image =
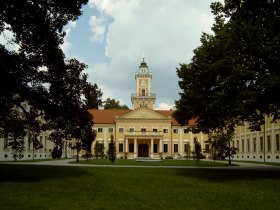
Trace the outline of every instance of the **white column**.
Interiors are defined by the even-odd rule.
[[[276,148],[275,147],[276,143],[275,130],[274,131],[275,127],[274,128],[275,124],[276,123],[271,123],[271,151],[272,155],[271,153],[271,158],[274,162],[276,160],[275,155]]]
[[[103,135],[104,140],[103,144],[104,142],[104,147],[105,151],[109,149],[107,143],[108,136],[109,128],[103,128],[104,132],[104,137]]]
[[[190,145],[190,149],[192,152],[193,148],[194,142],[194,137],[192,131],[190,133],[190,143],[189,141]]]
[[[205,147],[204,142],[204,137],[202,132],[200,132],[200,142],[202,150],[202,154],[203,152]]]
[[[134,139],[134,158],[138,157],[137,156],[137,139]]]
[[[159,142],[159,152],[162,153],[163,151],[163,146],[162,141],[164,140],[160,139]]]
[[[150,157],[153,158],[153,151],[154,153],[153,148],[154,142],[152,137],[151,142],[151,153]]]
[[[179,150],[179,154],[182,155],[183,155],[183,140],[182,133],[183,129],[181,127],[179,130],[180,134],[179,147],[180,147]]]
[[[125,142],[125,151],[127,154],[128,150],[128,139],[126,137]]]

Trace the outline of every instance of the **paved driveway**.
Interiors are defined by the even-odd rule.
[[[229,169],[234,170],[238,169],[238,170],[242,169],[247,170],[279,170],[280,172],[280,166],[267,165],[263,164],[244,163],[238,162],[234,162],[234,164],[238,164],[240,166],[230,166],[212,167],[182,166],[147,166],[127,165],[103,165],[83,164],[75,164],[69,163],[75,161],[75,159],[61,159],[59,160],[44,161],[34,162],[19,162],[21,161],[15,162],[11,162],[13,161],[7,162],[1,162],[1,164],[12,164],[33,165],[41,165],[58,166],[62,166],[83,167],[105,167],[126,168],[201,168],[214,169],[212,170],[219,169]],[[203,160],[206,161],[211,161],[209,160]]]

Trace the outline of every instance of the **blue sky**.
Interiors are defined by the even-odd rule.
[[[210,33],[214,19],[210,9],[210,4],[215,0],[89,0],[89,4],[83,7],[83,14],[77,21],[69,23],[65,28],[66,36],[62,48],[68,58],[74,57],[88,65],[86,72],[89,76],[89,81],[98,85],[102,89],[104,101],[107,97],[119,100],[123,104],[127,104],[131,109],[131,103],[130,98],[131,94],[136,92],[135,73],[138,69],[144,52],[145,59],[153,75],[152,86],[152,92],[157,94],[156,104],[156,108],[161,109],[169,109],[179,97],[178,79],[175,68],[179,67],[179,63],[189,63],[193,55],[193,50],[200,45],[200,39],[202,32]],[[0,43],[5,42],[4,38],[0,36]]]

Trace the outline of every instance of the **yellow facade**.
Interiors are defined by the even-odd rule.
[[[234,157],[234,159],[241,160],[245,160],[273,162],[280,162],[280,125],[276,123],[271,123],[272,120],[271,117],[265,116],[265,125],[261,125],[261,131],[250,131],[248,123],[244,123],[244,125],[236,127],[236,134],[234,140],[234,146],[238,148],[238,152]]]
[[[131,97],[132,105],[133,109],[124,114],[117,116],[119,113],[114,115],[114,111],[100,110],[93,110],[92,113],[95,118],[95,123],[94,128],[97,132],[96,140],[94,144],[99,143],[104,144],[106,154],[110,140],[112,134],[116,143],[117,155],[120,158],[135,158],[139,157],[160,158],[164,158],[168,156],[174,158],[187,156],[191,156],[191,151],[193,150],[194,138],[196,137],[200,143],[203,149],[207,146],[204,141],[207,140],[207,136],[201,133],[197,134],[188,131],[186,126],[184,127],[179,125],[172,117],[172,110],[158,111],[154,110],[156,95],[157,94],[151,93],[151,85],[152,75],[144,59],[135,75],[136,85],[136,93],[132,94]],[[108,117],[109,111],[112,118],[111,121]],[[189,149],[186,145],[190,145]],[[107,121],[103,119],[108,118]]]
[[[186,126],[172,125],[172,120],[171,116],[167,116],[146,107],[139,107],[137,110],[133,110],[122,116],[116,117],[116,122],[112,124],[95,124],[94,127],[97,132],[97,135],[95,143],[100,143],[104,144],[106,154],[111,135],[113,135],[116,144],[117,156],[120,158],[128,158],[130,159],[140,157],[148,157],[157,159],[169,156],[173,158],[191,156],[191,152],[194,144],[194,138],[196,137],[204,149],[206,146],[204,141],[207,140],[207,136],[201,133],[197,134],[188,131]],[[187,151],[186,143],[190,145],[190,150]]]

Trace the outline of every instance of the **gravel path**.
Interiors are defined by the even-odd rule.
[[[146,166],[126,165],[102,165],[82,164],[75,164],[69,163],[75,161],[75,159],[61,159],[59,160],[44,161],[34,162],[0,162],[2,164],[12,164],[33,165],[39,165],[58,166],[62,166],[83,167],[103,167],[124,168],[187,168],[198,168],[211,169],[213,170],[218,169],[222,169],[241,170],[239,169],[248,170],[276,170],[280,171],[280,166],[267,165],[263,164],[244,163],[238,162],[234,162],[232,163],[240,165],[238,166],[232,166],[212,167],[207,167],[187,166]],[[209,160],[203,160],[206,161],[211,161]]]

